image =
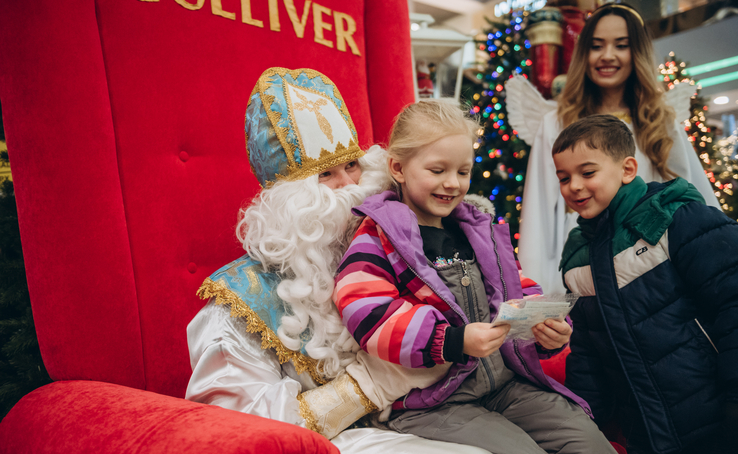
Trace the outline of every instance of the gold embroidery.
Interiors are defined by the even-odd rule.
[[[367,408],[364,395],[353,378],[349,374],[344,374],[327,384],[304,392],[298,396],[301,416],[306,420],[306,425],[330,439],[336,436],[343,430],[369,412],[377,409],[370,401]]]
[[[278,122],[282,119],[280,113],[271,110],[271,106],[275,98],[273,95],[263,94],[262,92],[261,97],[263,107],[279,141],[283,148],[290,165],[295,165],[296,161],[294,156],[296,147],[297,146],[287,140],[287,136],[290,128],[278,126]],[[289,123],[294,125],[294,121],[291,117],[291,112],[287,112],[290,116]]]
[[[263,292],[262,288],[261,283],[256,273],[255,268],[259,269],[260,267],[256,265],[252,265],[244,270],[249,281],[249,294],[253,294],[257,295]]]
[[[291,181],[300,180],[312,175],[318,174],[328,169],[337,165],[355,160],[361,157],[365,154],[353,140],[349,143],[349,147],[345,147],[339,142],[334,153],[332,153],[324,149],[321,150],[320,158],[316,159],[306,156],[303,160],[302,166],[294,165],[288,166],[286,175],[277,174],[274,180],[284,180]]]
[[[361,54],[353,38],[353,35],[356,30],[356,23],[350,15],[336,11],[333,12],[334,17],[337,48],[337,50],[346,52],[346,44],[348,44],[351,50],[354,55],[361,56]]]
[[[323,14],[330,16],[331,14],[331,9],[313,2],[313,17],[314,41],[327,47],[332,48],[333,44],[331,41],[324,38],[324,30],[331,31],[333,27],[332,24],[323,21]]]
[[[632,119],[630,115],[626,112],[613,112],[615,113],[610,113],[610,114],[627,123],[632,123]]]
[[[246,263],[246,260],[242,260],[238,260],[233,262],[233,263],[225,272],[226,275],[230,276],[237,285],[241,285],[244,277],[239,274],[239,267],[245,263]],[[256,278],[256,285],[260,287],[260,281]],[[255,283],[249,282],[253,285]]]
[[[269,87],[273,83],[268,79],[273,75],[278,75],[283,78],[287,73],[295,78],[304,73],[308,78],[312,79],[319,76],[325,84],[333,87],[333,96],[340,101],[341,107],[336,106],[341,113],[348,125],[350,130],[355,133],[356,129],[350,116],[345,102],[337,88],[332,81],[322,74],[314,70],[305,68],[295,70],[291,70],[281,67],[275,67],[267,69],[252,91],[252,95],[257,93],[263,94]],[[280,118],[278,113],[271,110],[271,105],[274,99],[272,95],[262,96],[262,102],[268,115],[272,114],[275,116],[269,116],[274,126]],[[284,145],[287,129],[283,129],[284,135],[277,134],[280,141]],[[324,96],[321,92],[305,87],[300,88],[306,91]]]
[[[190,3],[186,0],[175,0],[175,2],[179,4],[185,8],[189,10],[198,10],[202,8],[204,4],[204,0],[197,0],[195,5]]]
[[[296,88],[295,94],[302,101],[297,103],[292,103],[292,106],[295,110],[302,111],[306,110],[315,114],[320,128],[332,145],[333,141],[332,129],[329,122],[321,112],[320,107],[328,104],[327,100],[323,98],[312,102],[299,92],[299,89]]]
[[[294,131],[296,138],[296,142],[301,145],[299,150],[302,163],[302,168],[305,168],[306,164],[306,159],[308,160],[312,159],[306,152],[300,131],[297,127],[297,123],[293,113],[293,109],[288,109],[287,112],[289,124],[294,126]],[[300,90],[306,91],[322,98],[325,99],[323,93],[314,89],[306,87],[299,87]],[[283,85],[285,98],[288,104],[292,105],[292,101],[287,87],[289,84],[285,81]],[[290,162],[293,168],[300,168],[295,164],[294,159]],[[286,137],[290,129],[284,128],[284,137]],[[294,145],[291,149],[291,156],[293,157],[295,148]],[[340,142],[333,154],[337,154],[339,150]],[[332,134],[329,142],[333,143]],[[322,151],[319,160],[324,156]],[[354,129],[352,129],[353,136],[355,137]],[[329,122],[323,117],[326,124]],[[288,171],[288,175],[291,175],[291,171]],[[309,172],[306,176],[313,174]],[[318,118],[319,123],[320,125],[320,120]],[[329,80],[327,83],[331,83]],[[336,164],[337,166],[340,162]]]
[[[247,262],[245,260],[240,259],[235,261],[232,264],[225,272],[228,276],[233,277],[237,277],[238,275],[239,266]]]
[[[341,426],[343,421],[356,412],[360,408],[358,403],[356,397],[351,394],[353,388],[357,386],[356,382],[347,374],[343,374],[331,382],[340,400],[339,404],[332,407],[325,415],[325,421],[323,429],[329,428],[333,430]],[[355,415],[351,423],[364,414]],[[363,393],[356,393],[358,397],[363,396]],[[327,407],[324,402],[322,407]],[[354,387],[350,386],[353,381]],[[361,404],[363,407],[363,400]]]
[[[307,19],[309,13],[312,0],[306,0],[303,10],[302,18],[298,17],[294,3],[294,0],[284,0],[284,4],[296,35],[299,38],[303,38]]]
[[[211,0],[211,10],[214,15],[217,15],[228,19],[235,20],[236,16],[235,12],[228,12],[223,10],[221,0]]]
[[[207,278],[198,290],[197,295],[202,299],[215,298],[215,305],[227,305],[231,307],[231,317],[242,318],[246,320],[247,331],[251,333],[260,333],[262,340],[261,349],[273,348],[281,364],[291,360],[298,374],[307,371],[316,383],[324,384],[328,381],[321,375],[318,361],[303,354],[289,349],[284,346],[278,337],[250,307],[233,291],[221,283]]]
[[[318,425],[317,420],[315,416],[311,410],[302,393],[301,393],[296,396],[299,403],[299,411],[300,415],[306,422],[306,427],[310,430],[322,434],[322,428]]]
[[[280,20],[279,22],[278,1],[276,0],[269,0],[268,6],[269,6],[270,30],[278,32],[281,31]]]
[[[360,158],[365,154],[356,143],[356,129],[347,109],[346,104],[336,86],[324,75],[314,70],[304,69],[291,70],[281,67],[273,67],[265,71],[254,86],[249,99],[258,93],[260,97],[264,111],[267,116],[282,147],[288,161],[288,168],[285,175],[276,174],[273,179],[268,180],[262,185],[262,189],[269,188],[278,180],[294,181],[303,179],[309,176],[320,173],[334,166]],[[269,79],[276,74],[282,78],[287,74],[296,78],[303,74],[312,79],[318,77],[327,85],[332,87],[333,91],[332,95],[339,101],[341,106],[334,104],[341,114],[353,136],[348,145],[344,146],[340,141],[333,153],[322,149],[320,156],[317,160],[306,155],[304,150],[300,150],[302,165],[298,165],[295,156],[296,145],[286,141],[290,128],[277,126],[282,118],[279,112],[272,111],[271,107],[275,97],[264,92],[274,83]],[[320,91],[305,87],[300,87],[301,90],[325,97],[326,95]],[[295,124],[291,109],[287,109],[288,122],[291,126]],[[248,150],[248,134],[245,134],[247,152]],[[299,137],[299,131],[295,130],[298,137],[298,143],[302,143]],[[286,94],[286,81],[283,81],[283,88]]]
[[[251,0],[242,0],[241,3],[242,22],[251,25],[261,28],[263,28],[263,21],[252,18],[251,7]]]
[[[346,373],[346,375],[354,386],[354,391],[355,389],[356,394],[360,396],[361,402],[365,409],[367,413],[371,413],[379,409],[367,396],[366,396],[358,383],[350,374]]]

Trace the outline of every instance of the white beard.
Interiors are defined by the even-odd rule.
[[[343,325],[332,300],[335,273],[360,219],[351,214],[351,209],[362,203],[367,196],[386,190],[391,186],[384,150],[375,145],[360,162],[362,177],[359,185],[350,185],[334,191],[319,183],[317,175],[298,181],[277,183],[257,196],[249,207],[241,210],[236,232],[244,248],[253,259],[260,261],[266,270],[279,272],[283,278],[277,288],[277,294],[285,303],[287,311],[277,333],[284,346],[292,350],[299,350],[301,345],[300,335],[308,328],[311,337],[305,348],[310,357],[321,361],[322,373],[329,378],[337,376],[354,358],[358,346]]]

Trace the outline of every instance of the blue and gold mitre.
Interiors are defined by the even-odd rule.
[[[305,347],[311,337],[310,330],[306,329],[300,337],[300,349],[296,351],[285,348],[276,333],[286,312],[285,303],[278,297],[276,289],[281,280],[278,274],[265,271],[260,263],[247,254],[224,266],[208,277],[198,290],[197,295],[204,299],[214,298],[216,305],[226,305],[230,307],[231,316],[245,319],[247,332],[258,333],[261,337],[263,349],[274,349],[281,364],[291,360],[299,374],[307,370],[317,383],[325,383],[325,379],[320,374],[317,361],[306,355]]]
[[[290,70],[285,68],[274,67],[266,70],[259,78],[250,96],[245,118],[246,145],[252,170],[262,187],[268,187],[278,180],[298,180],[323,172],[327,169],[359,158],[365,154],[358,146],[357,133],[344,101],[337,88],[329,78],[317,71],[309,69]]]

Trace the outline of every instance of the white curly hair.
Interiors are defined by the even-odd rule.
[[[299,350],[301,345],[301,335],[307,328],[311,337],[305,348],[309,356],[320,361],[323,373],[328,378],[336,377],[353,359],[358,346],[343,325],[332,299],[335,273],[360,219],[351,214],[351,209],[362,203],[366,197],[390,188],[392,184],[387,168],[385,150],[375,145],[359,161],[362,171],[360,183],[333,190],[318,182],[317,174],[300,181],[279,182],[256,197],[249,206],[240,211],[236,234],[247,253],[267,270],[280,273],[282,279],[277,288],[277,294],[286,303],[286,312],[276,335],[288,349]]]

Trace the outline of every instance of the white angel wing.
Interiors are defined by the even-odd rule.
[[[528,144],[532,146],[542,120],[545,114],[557,108],[557,101],[550,100],[546,100],[534,86],[524,77],[519,74],[506,81],[505,85],[508,120],[510,124],[517,133],[518,137],[523,140]]]
[[[665,94],[666,97],[665,102],[675,110],[676,114],[676,120],[681,123],[690,118],[691,114],[691,97],[696,93],[696,86],[683,82],[675,85],[669,90]]]

